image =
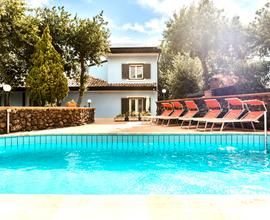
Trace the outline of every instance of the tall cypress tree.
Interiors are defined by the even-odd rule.
[[[61,57],[59,53],[55,49],[52,44],[52,38],[50,35],[49,27],[47,26],[44,31],[40,40],[35,46],[35,50],[32,56],[31,62],[32,64],[29,74],[26,80],[26,86],[29,97],[32,101],[34,105],[43,106],[46,104],[59,104],[60,101],[67,96],[68,92],[68,84],[66,76],[64,74],[64,69]]]

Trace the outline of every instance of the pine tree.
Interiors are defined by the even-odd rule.
[[[66,76],[64,74],[64,68],[62,62],[61,56],[55,49],[52,44],[52,38],[50,35],[49,27],[47,26],[44,31],[40,40],[35,46],[35,50],[32,56],[31,62],[32,64],[29,74],[26,80],[26,86],[29,97],[34,105],[43,106],[47,104],[53,105],[54,104],[59,104],[60,101],[67,96],[68,92],[68,84]]]
[[[109,31],[106,27],[107,23],[103,18],[103,14],[102,12],[91,19],[76,19],[72,26],[72,30],[70,36],[69,42],[71,46],[76,57],[77,57],[80,64],[79,85],[79,95],[77,103],[80,107],[83,97],[84,93],[87,88],[86,81],[87,83],[87,63],[98,64],[101,62],[101,57],[106,55],[110,51],[108,37],[109,39]]]

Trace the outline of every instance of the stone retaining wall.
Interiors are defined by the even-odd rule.
[[[94,108],[85,108],[55,107],[0,107],[0,133],[6,133],[7,127],[7,109],[11,109],[10,116],[10,132],[28,131],[37,130],[57,128],[66,127],[76,126],[93,123],[95,110]]]

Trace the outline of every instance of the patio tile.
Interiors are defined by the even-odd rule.
[[[177,133],[175,134],[184,133],[205,133],[203,134],[215,133],[220,134],[220,131],[208,132],[200,132],[193,129],[181,129],[179,125],[166,126],[151,124],[148,122],[114,122],[113,119],[106,119],[98,118],[95,123],[81,126],[64,128],[53,129],[36,131],[12,133],[8,135],[28,135],[51,134],[90,134],[113,133],[165,133],[172,134]],[[226,130],[221,133],[255,133],[251,131],[250,132],[238,130]],[[259,133],[264,133],[262,132],[256,132]]]

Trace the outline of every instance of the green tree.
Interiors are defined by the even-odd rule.
[[[254,20],[250,25],[250,30],[253,34],[254,35],[253,40],[253,47],[255,51],[258,55],[263,56],[269,56],[270,52],[270,31],[269,27],[270,21],[270,2],[267,2],[264,6],[256,12],[256,16]]]
[[[173,72],[174,68],[173,70],[172,60],[174,59],[175,55],[166,44],[163,43],[161,47],[162,50],[159,62],[159,75],[158,86],[160,89],[161,90],[164,88],[166,88],[168,92],[163,95],[164,94],[159,93],[159,99],[162,98],[169,98],[169,96],[171,89],[169,85],[168,84],[168,74]],[[163,97],[160,96],[162,95]]]
[[[64,74],[64,70],[61,57],[59,53],[55,50],[52,44],[52,38],[50,35],[49,27],[46,27],[40,40],[35,46],[35,50],[32,56],[32,65],[28,76],[26,80],[26,86],[28,94],[31,99],[35,105],[43,106],[46,104],[59,104],[61,100],[67,96],[68,92],[68,84],[67,79]]]
[[[185,97],[187,94],[199,92],[202,86],[202,75],[203,71],[200,60],[197,58],[191,58],[188,54],[184,54],[184,55],[179,54],[174,57],[174,58],[172,62],[172,69],[168,71],[167,78],[167,83],[170,93],[170,98],[179,98],[179,96]]]
[[[23,0],[1,0],[0,3],[0,67],[0,83],[5,83],[10,84],[13,88],[24,84],[24,80],[29,68],[29,61],[35,45],[38,39],[37,34],[38,30],[33,19],[30,15],[27,15],[28,10]]]
[[[255,61],[254,60],[250,60],[246,62],[240,62],[235,64],[235,74],[239,79],[241,83],[243,88],[246,92],[246,93],[257,92],[264,92],[266,89],[270,87],[270,62],[268,61],[259,60]]]
[[[226,18],[224,11],[216,8],[212,0],[201,0],[197,3],[193,3],[188,7],[184,7],[168,21],[167,26],[164,32],[164,37],[163,41],[160,67],[161,77],[160,83],[163,87],[167,82],[166,80],[169,69],[171,71],[173,66],[172,61],[178,53],[185,54],[189,54],[190,57],[199,59],[201,63],[203,71],[203,89],[208,89],[209,85],[208,82],[212,75],[220,73],[227,74],[246,74],[241,68],[238,68],[240,64],[244,65],[250,57],[252,52],[251,47],[252,34],[241,23],[239,17],[234,17],[231,19]]]
[[[34,18],[37,25],[39,29],[39,34],[41,35],[46,26],[49,26],[50,32],[51,37],[52,35],[52,43],[54,47],[61,56],[63,60],[64,64],[65,71],[68,75],[72,69],[73,65],[73,58],[74,60],[72,48],[68,44],[71,33],[71,25],[73,21],[74,23],[75,18],[72,18],[70,13],[65,11],[64,7],[56,7],[48,8],[40,8],[34,9],[35,15],[34,13]]]
[[[108,40],[109,36],[109,32],[107,28],[106,29],[107,22],[104,21],[102,12],[96,16],[92,19],[78,19],[73,23],[72,32],[70,38],[70,44],[73,49],[74,54],[77,60],[80,65],[79,82],[80,87],[79,90],[79,95],[77,103],[80,107],[84,93],[86,89],[87,76],[86,72],[87,68],[87,64],[99,64],[101,61],[101,57],[106,55],[109,51],[109,44]]]
[[[164,37],[166,42],[175,54],[179,53],[189,53],[191,57],[198,57],[202,65],[203,71],[203,77],[205,84],[204,86],[207,87],[207,83],[211,73],[209,70],[209,63],[210,57],[214,51],[217,51],[222,39],[222,28],[226,22],[222,11],[216,8],[211,0],[201,0],[198,4],[194,3],[190,7],[186,7],[181,9],[179,14],[174,14],[173,18],[167,23],[167,28],[164,33]]]
[[[211,55],[208,63],[213,73],[225,73],[238,75],[240,74],[244,74],[239,67],[239,65],[245,65],[248,61],[248,60],[252,59],[252,35],[249,31],[248,28],[242,25],[238,17],[234,17],[233,19],[224,24],[222,31],[222,37],[218,48]]]

